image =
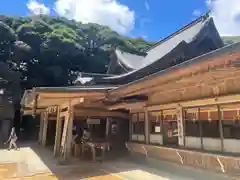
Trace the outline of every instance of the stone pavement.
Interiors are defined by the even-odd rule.
[[[236,180],[237,178],[224,177],[216,174],[200,170],[191,169],[162,162],[160,166],[156,168],[146,166],[135,163],[127,159],[115,161],[108,161],[101,163],[97,162],[93,163],[89,161],[81,161],[80,159],[71,161],[70,165],[59,165],[58,160],[53,158],[52,151],[38,146],[30,144],[23,147],[18,151],[13,150],[9,151],[5,150],[0,150],[0,179],[8,180],[36,180],[40,179],[49,180],[78,180],[82,179],[89,180],[142,180],[204,180]]]
[[[37,174],[47,174],[51,173],[50,169],[45,165],[37,154],[29,147],[24,147],[19,150],[13,150],[9,151],[5,150],[0,150],[0,179],[5,179],[21,177],[27,176],[31,176]]]

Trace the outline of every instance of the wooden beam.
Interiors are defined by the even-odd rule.
[[[42,141],[42,145],[45,146],[46,144],[47,136],[48,122],[48,116],[47,118],[48,114],[46,113],[44,114],[43,127],[43,132]]]
[[[69,113],[67,119],[68,117],[67,126],[67,131],[66,135],[67,133],[66,142],[66,147],[64,155],[64,159],[67,160],[71,155],[72,139],[72,134],[73,120],[74,116],[73,109],[74,111],[73,105],[72,107],[70,103],[69,105],[68,110]]]
[[[149,144],[150,140],[150,130],[149,125],[150,127],[149,115],[147,109],[145,109],[145,143],[148,144]]]
[[[147,102],[145,101],[143,102],[139,102],[125,103],[121,103],[113,105],[108,107],[109,110],[126,109],[132,109],[130,110],[135,109],[140,109],[146,106]]]
[[[62,122],[60,116],[60,109],[61,108],[57,107],[57,113],[56,128],[55,140],[54,149],[54,156],[55,156],[59,155],[60,151],[61,136]]]
[[[21,110],[23,113],[23,115],[32,115],[33,114],[33,110],[29,109],[23,109]],[[36,115],[37,114],[39,114],[44,111],[45,111],[45,108],[39,109],[39,108],[35,110]]]
[[[57,98],[61,99],[65,98],[66,100],[69,99],[73,99],[81,97],[93,97],[99,99],[99,98],[103,98],[106,94],[107,90],[106,92],[98,92],[94,91],[96,92],[91,91],[93,92],[88,91],[82,92],[67,92],[67,90],[64,92],[60,92],[62,93],[56,92],[39,92],[40,96],[43,98]]]
[[[128,119],[128,113],[125,113],[116,111],[112,111],[96,109],[82,109],[80,110],[78,109],[74,111],[74,116],[79,116],[79,117],[83,116],[92,117],[117,117],[125,119]]]
[[[219,96],[221,97],[211,98],[207,98],[199,100],[185,101],[183,102],[173,103],[158,105],[153,105],[146,107],[148,111],[152,111],[168,109],[172,109],[180,107],[195,107],[209,105],[221,104],[230,103],[240,102],[240,94],[235,94],[237,95]]]
[[[44,114],[42,111],[40,114],[40,121],[39,134],[38,140],[40,145],[42,145],[43,130],[44,122]]]
[[[69,120],[68,115],[67,113],[64,119],[64,124],[62,136],[61,141],[61,154],[65,155],[63,156],[66,157],[66,140],[67,136],[68,122],[68,118]]]
[[[183,113],[183,108],[179,107],[177,111],[177,118],[178,134],[178,140],[179,146],[184,147],[185,147],[185,141],[184,126],[184,120],[183,115],[184,111]]]
[[[57,117],[54,117],[50,116],[49,118],[48,116],[48,121],[56,121]]]
[[[60,109],[62,109],[66,108],[70,106],[75,106],[75,105],[83,103],[85,99],[82,97],[74,99],[73,99],[60,105]]]
[[[223,131],[222,118],[222,114],[221,109],[219,103],[217,106],[218,112],[219,126],[219,130],[221,142],[221,152],[225,151],[224,150],[224,136]]]

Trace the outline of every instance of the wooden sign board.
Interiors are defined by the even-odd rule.
[[[87,124],[100,124],[100,119],[87,119]]]

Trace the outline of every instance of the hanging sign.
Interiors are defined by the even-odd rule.
[[[87,124],[100,124],[100,119],[89,119],[91,118],[87,119]]]
[[[155,131],[156,133],[160,133],[161,129],[161,127],[159,126],[155,126]]]

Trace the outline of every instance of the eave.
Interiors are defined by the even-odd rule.
[[[108,109],[111,110],[125,109],[129,110],[140,109],[144,108],[147,104],[147,101],[142,101],[138,102],[133,102],[125,103],[127,102],[123,103],[119,103],[114,105],[109,106]]]
[[[127,96],[147,93],[148,92],[157,86],[161,84],[181,78],[199,73],[205,72],[215,68],[219,66],[224,66],[233,64],[240,60],[240,42],[232,45],[224,47],[203,55],[169,68],[158,72],[154,74],[121,86],[115,89],[109,91],[109,97],[122,97]]]
[[[28,108],[37,108],[35,109],[42,108],[46,108],[50,106],[63,106],[67,105],[71,102],[71,105],[75,105],[83,103],[86,100],[99,100],[105,97],[109,89],[115,88],[115,87],[93,86],[89,86],[79,87],[74,86],[72,87],[40,87],[25,91],[24,95],[21,101],[22,102],[22,106]]]

